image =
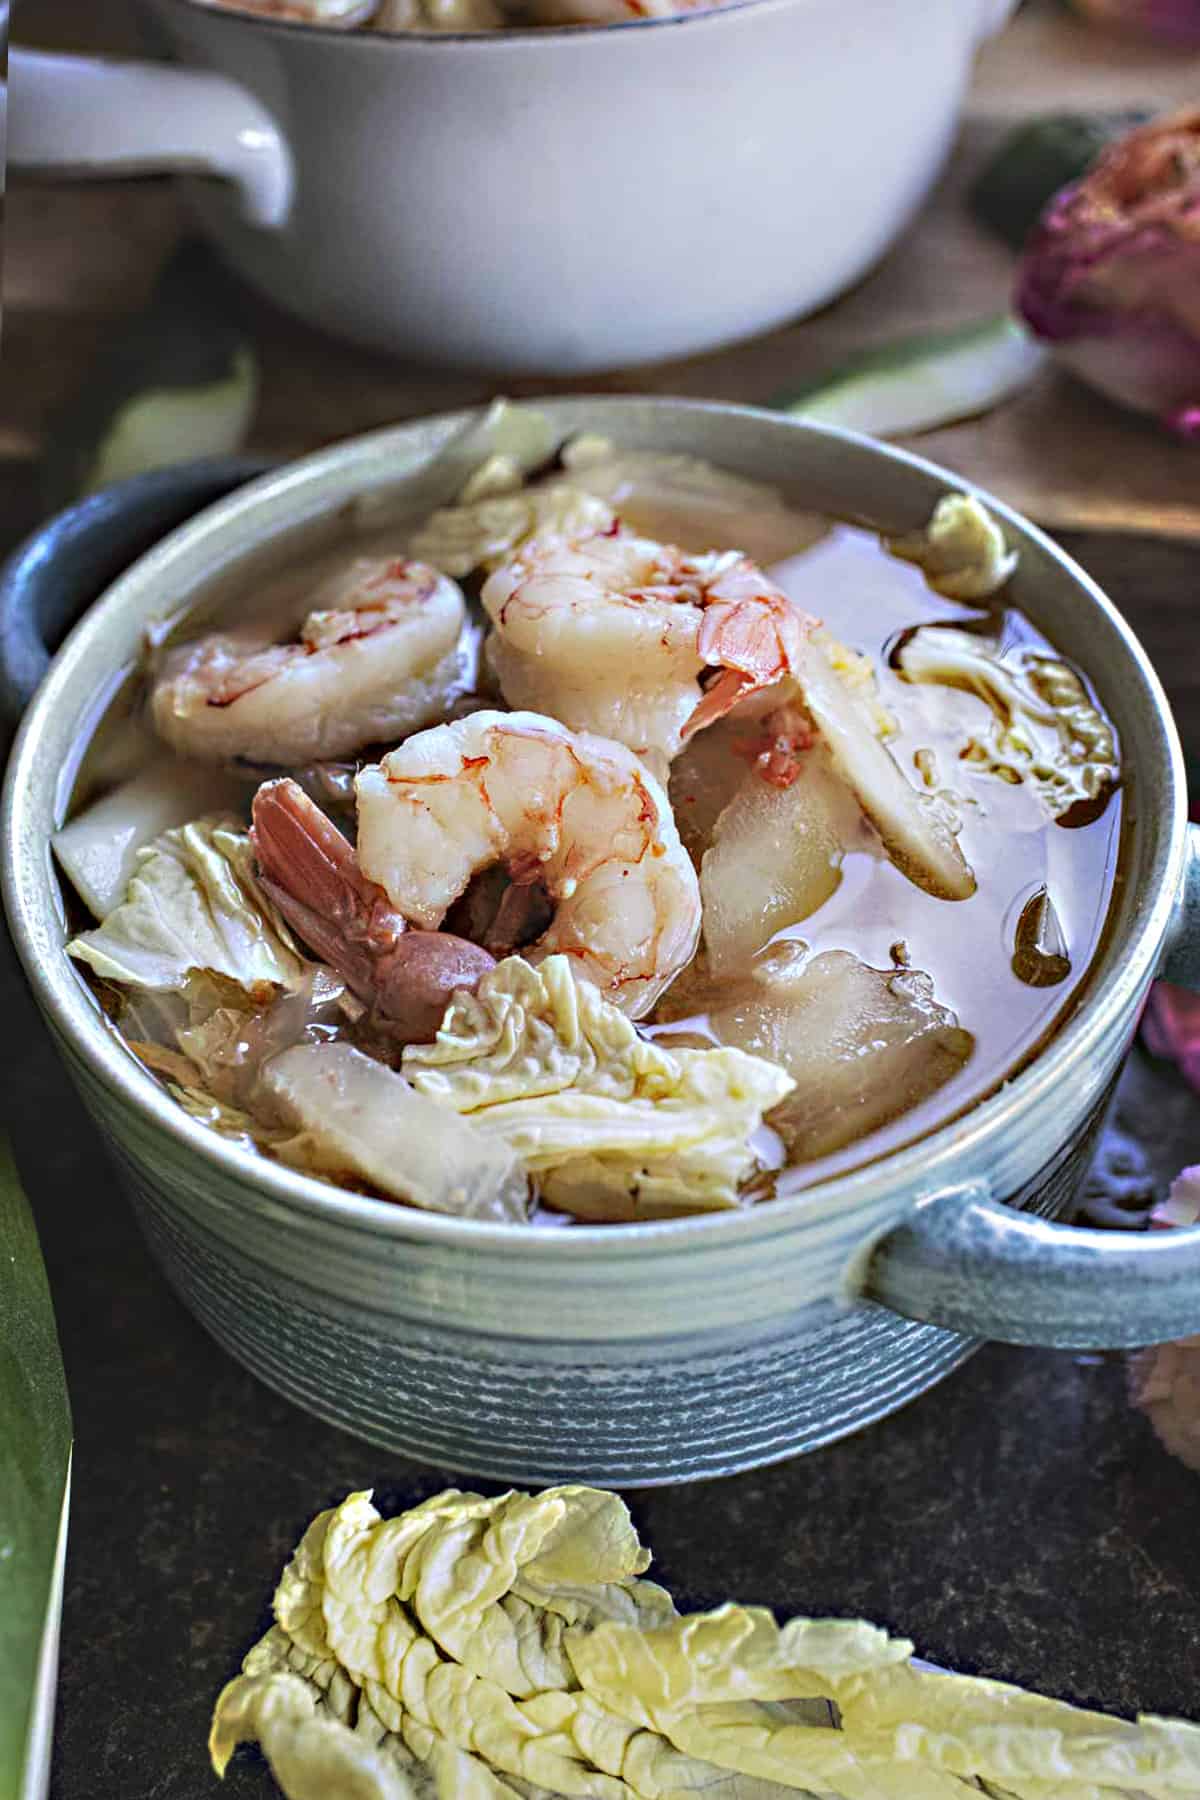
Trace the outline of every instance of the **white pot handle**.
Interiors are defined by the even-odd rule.
[[[7,153],[9,170],[88,179],[177,172],[215,175],[232,181],[239,190],[246,220],[259,227],[277,227],[285,221],[290,207],[293,181],[290,151],[274,120],[253,95],[224,77],[211,72],[148,62],[117,61],[13,49],[10,54]]]

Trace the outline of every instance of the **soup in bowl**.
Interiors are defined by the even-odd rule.
[[[1173,732],[1154,678],[1112,607],[1032,528],[928,466],[877,445],[739,409],[661,402],[579,400],[400,428],[319,454],[222,502],[136,564],[74,633],[33,706],[9,779],[9,880],[16,939],[89,1103],[116,1144],[153,1244],[182,1292],[220,1339],[303,1404],[428,1459],[516,1479],[664,1480],[746,1466],[827,1440],[901,1403],[968,1352],[968,1335],[1075,1344],[1142,1341],[1196,1327],[1195,1234],[1134,1243],[1022,1217],[1066,1207],[1164,946],[1174,941],[1186,851]]]

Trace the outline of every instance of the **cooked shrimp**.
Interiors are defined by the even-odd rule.
[[[542,536],[529,541],[483,585],[482,601],[494,627],[487,652],[505,697],[513,705],[548,712],[571,727],[610,736],[639,753],[673,758],[689,735],[724,715],[746,694],[774,686],[795,668],[803,635],[815,625],[756,565],[736,551],[695,555],[617,530],[578,537]],[[706,670],[718,671],[707,685],[701,680]]]
[[[539,704],[572,726],[606,732],[653,758],[672,757],[691,736],[730,712],[776,718],[799,704],[830,752],[894,857],[916,883],[953,899],[970,895],[975,882],[948,825],[923,803],[877,735],[877,714],[853,682],[836,674],[828,652],[849,656],[751,562],[736,552],[695,555],[618,532],[581,538],[542,537],[531,540],[484,584],[483,602],[494,626],[487,653],[507,699],[514,705]],[[765,778],[785,787],[796,765],[783,754],[758,766]],[[716,672],[702,692],[699,678],[705,669]]]
[[[377,1032],[402,1044],[433,1039],[453,992],[474,987],[495,961],[485,949],[449,933],[412,930],[379,887],[364,876],[352,846],[295,782],[285,777],[262,784],[253,799],[251,835],[265,889],[300,938],[342,976],[353,992],[371,1007]]]
[[[250,632],[213,634],[170,651],[152,691],[152,713],[158,732],[182,754],[205,759],[295,765],[347,756],[366,744],[396,738],[441,717],[466,684],[466,662],[459,647],[465,615],[464,599],[456,584],[428,566],[404,559],[358,558],[307,598],[311,606],[294,642],[272,643]]]
[[[376,0],[201,0],[205,4],[220,9],[292,22],[351,29],[366,23],[376,10]]]
[[[542,25],[607,25],[705,10],[717,4],[717,0],[533,0],[531,16]]]
[[[535,962],[556,951],[576,958],[579,970],[630,1016],[641,1017],[694,953],[701,923],[697,878],[679,839],[665,793],[642,763],[623,745],[568,730],[554,720],[529,713],[482,712],[417,735],[357,776],[359,864],[407,920],[428,930],[437,928],[477,875],[500,865],[516,888],[537,887],[551,910],[549,925],[522,953]]]

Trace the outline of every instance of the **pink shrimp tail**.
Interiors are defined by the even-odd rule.
[[[304,940],[343,975],[355,992],[369,998],[373,991],[373,962],[393,947],[407,928],[406,920],[391,907],[382,889],[362,876],[353,847],[294,780],[285,777],[262,784],[253,800],[251,836],[264,882],[283,915]]]
[[[452,993],[463,988],[473,990],[495,960],[485,949],[451,934],[411,930],[380,887],[362,874],[354,848],[293,779],[282,778],[262,784],[253,801],[251,834],[264,887],[296,934],[345,980],[352,991],[376,1010],[379,1027],[400,1042],[422,1041],[434,1036]]]
[[[782,591],[763,581],[750,564],[742,562],[713,585],[700,624],[697,649],[706,666],[721,669],[682,728],[683,741],[727,714],[745,695],[773,686],[799,667],[802,636],[817,623],[793,604]]]

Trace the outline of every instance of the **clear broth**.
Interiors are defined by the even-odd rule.
[[[933,750],[943,783],[967,801],[959,843],[977,878],[977,890],[967,901],[943,901],[919,889],[876,847],[846,852],[837,891],[815,912],[776,936],[800,938],[810,951],[847,950],[874,970],[892,970],[901,944],[909,967],[932,977],[935,996],[976,1039],[967,1063],[928,1098],[871,1132],[801,1166],[806,1182],[854,1166],[922,1136],[992,1093],[1036,1052],[1079,1001],[1101,942],[1119,872],[1123,804],[1119,785],[1092,821],[1069,827],[1050,821],[1036,795],[958,761],[957,745],[990,717],[984,700],[953,688],[914,686],[892,667],[892,650],[914,627],[936,622],[983,630],[1007,647],[1061,655],[1001,593],[988,608],[949,601],[932,590],[919,570],[887,553],[878,535],[866,529],[796,511],[782,529],[778,506],[740,514],[735,537],[729,518],[633,482],[618,495],[621,516],[633,529],[698,550],[736,545],[763,564],[789,596],[845,644],[871,659],[882,701],[900,726],[888,748],[917,785],[916,752]],[[413,521],[353,530],[349,508],[331,532],[284,568],[238,571],[154,634],[157,641],[197,635],[198,628],[288,636],[313,586],[353,555],[395,554],[403,548]],[[142,711],[143,676],[129,668],[110,684],[70,790],[69,816],[147,761],[174,756],[152,733]],[[1032,987],[1012,970],[1014,935],[1022,910],[1041,886],[1049,891],[1066,940],[1071,972],[1054,986]],[[683,1028],[677,1018],[668,1023],[643,1022],[649,1035],[669,1035]],[[763,1139],[764,1162],[779,1166],[778,1144]],[[477,609],[469,629],[476,656],[483,635]],[[246,813],[261,770],[246,770]],[[705,1017],[684,1024],[711,1037]],[[68,893],[69,917],[79,910]]]

